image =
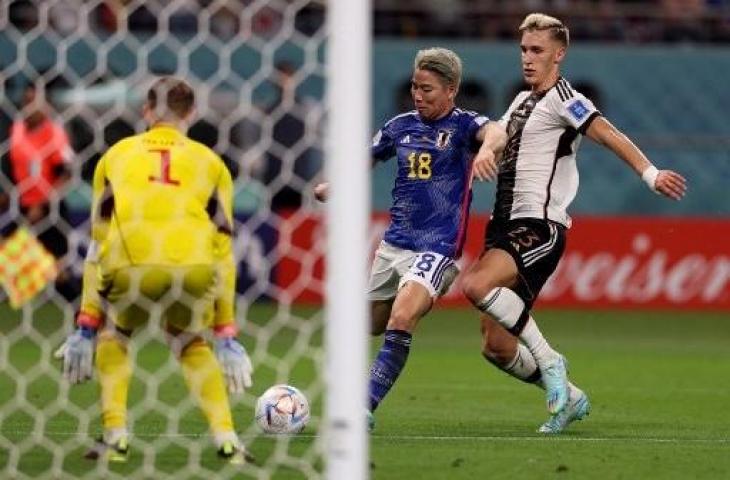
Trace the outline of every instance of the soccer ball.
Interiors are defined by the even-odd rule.
[[[258,399],[256,406],[255,420],[263,432],[273,434],[292,434],[301,432],[308,422],[310,415],[308,400],[301,391],[291,385],[275,385],[266,390]]]

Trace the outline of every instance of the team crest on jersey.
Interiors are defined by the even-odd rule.
[[[453,130],[442,129],[438,131],[437,136],[436,144],[437,148],[441,149],[445,149],[450,143],[451,137],[453,133]]]
[[[568,109],[572,115],[576,120],[581,120],[588,112],[588,108],[583,104],[581,100],[577,100],[568,106]]]

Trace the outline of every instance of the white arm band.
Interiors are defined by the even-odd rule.
[[[642,179],[646,184],[652,191],[656,192],[656,181],[659,171],[655,166],[652,165],[645,169],[641,176]]]

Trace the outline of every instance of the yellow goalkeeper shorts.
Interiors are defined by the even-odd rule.
[[[102,273],[100,289],[101,295],[107,299],[111,306],[112,320],[117,327],[126,330],[132,330],[144,324],[151,318],[159,319],[163,328],[197,333],[207,328],[212,324],[214,299],[217,280],[216,268],[208,265],[179,267],[147,266],[126,267],[107,273]]]

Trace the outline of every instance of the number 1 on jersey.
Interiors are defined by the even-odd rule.
[[[160,174],[158,177],[151,175],[148,178],[150,182],[157,182],[172,185],[179,186],[180,184],[179,180],[172,179],[170,175],[171,161],[171,157],[170,150],[166,149],[159,149],[155,150],[148,150],[152,153],[160,153]]]

